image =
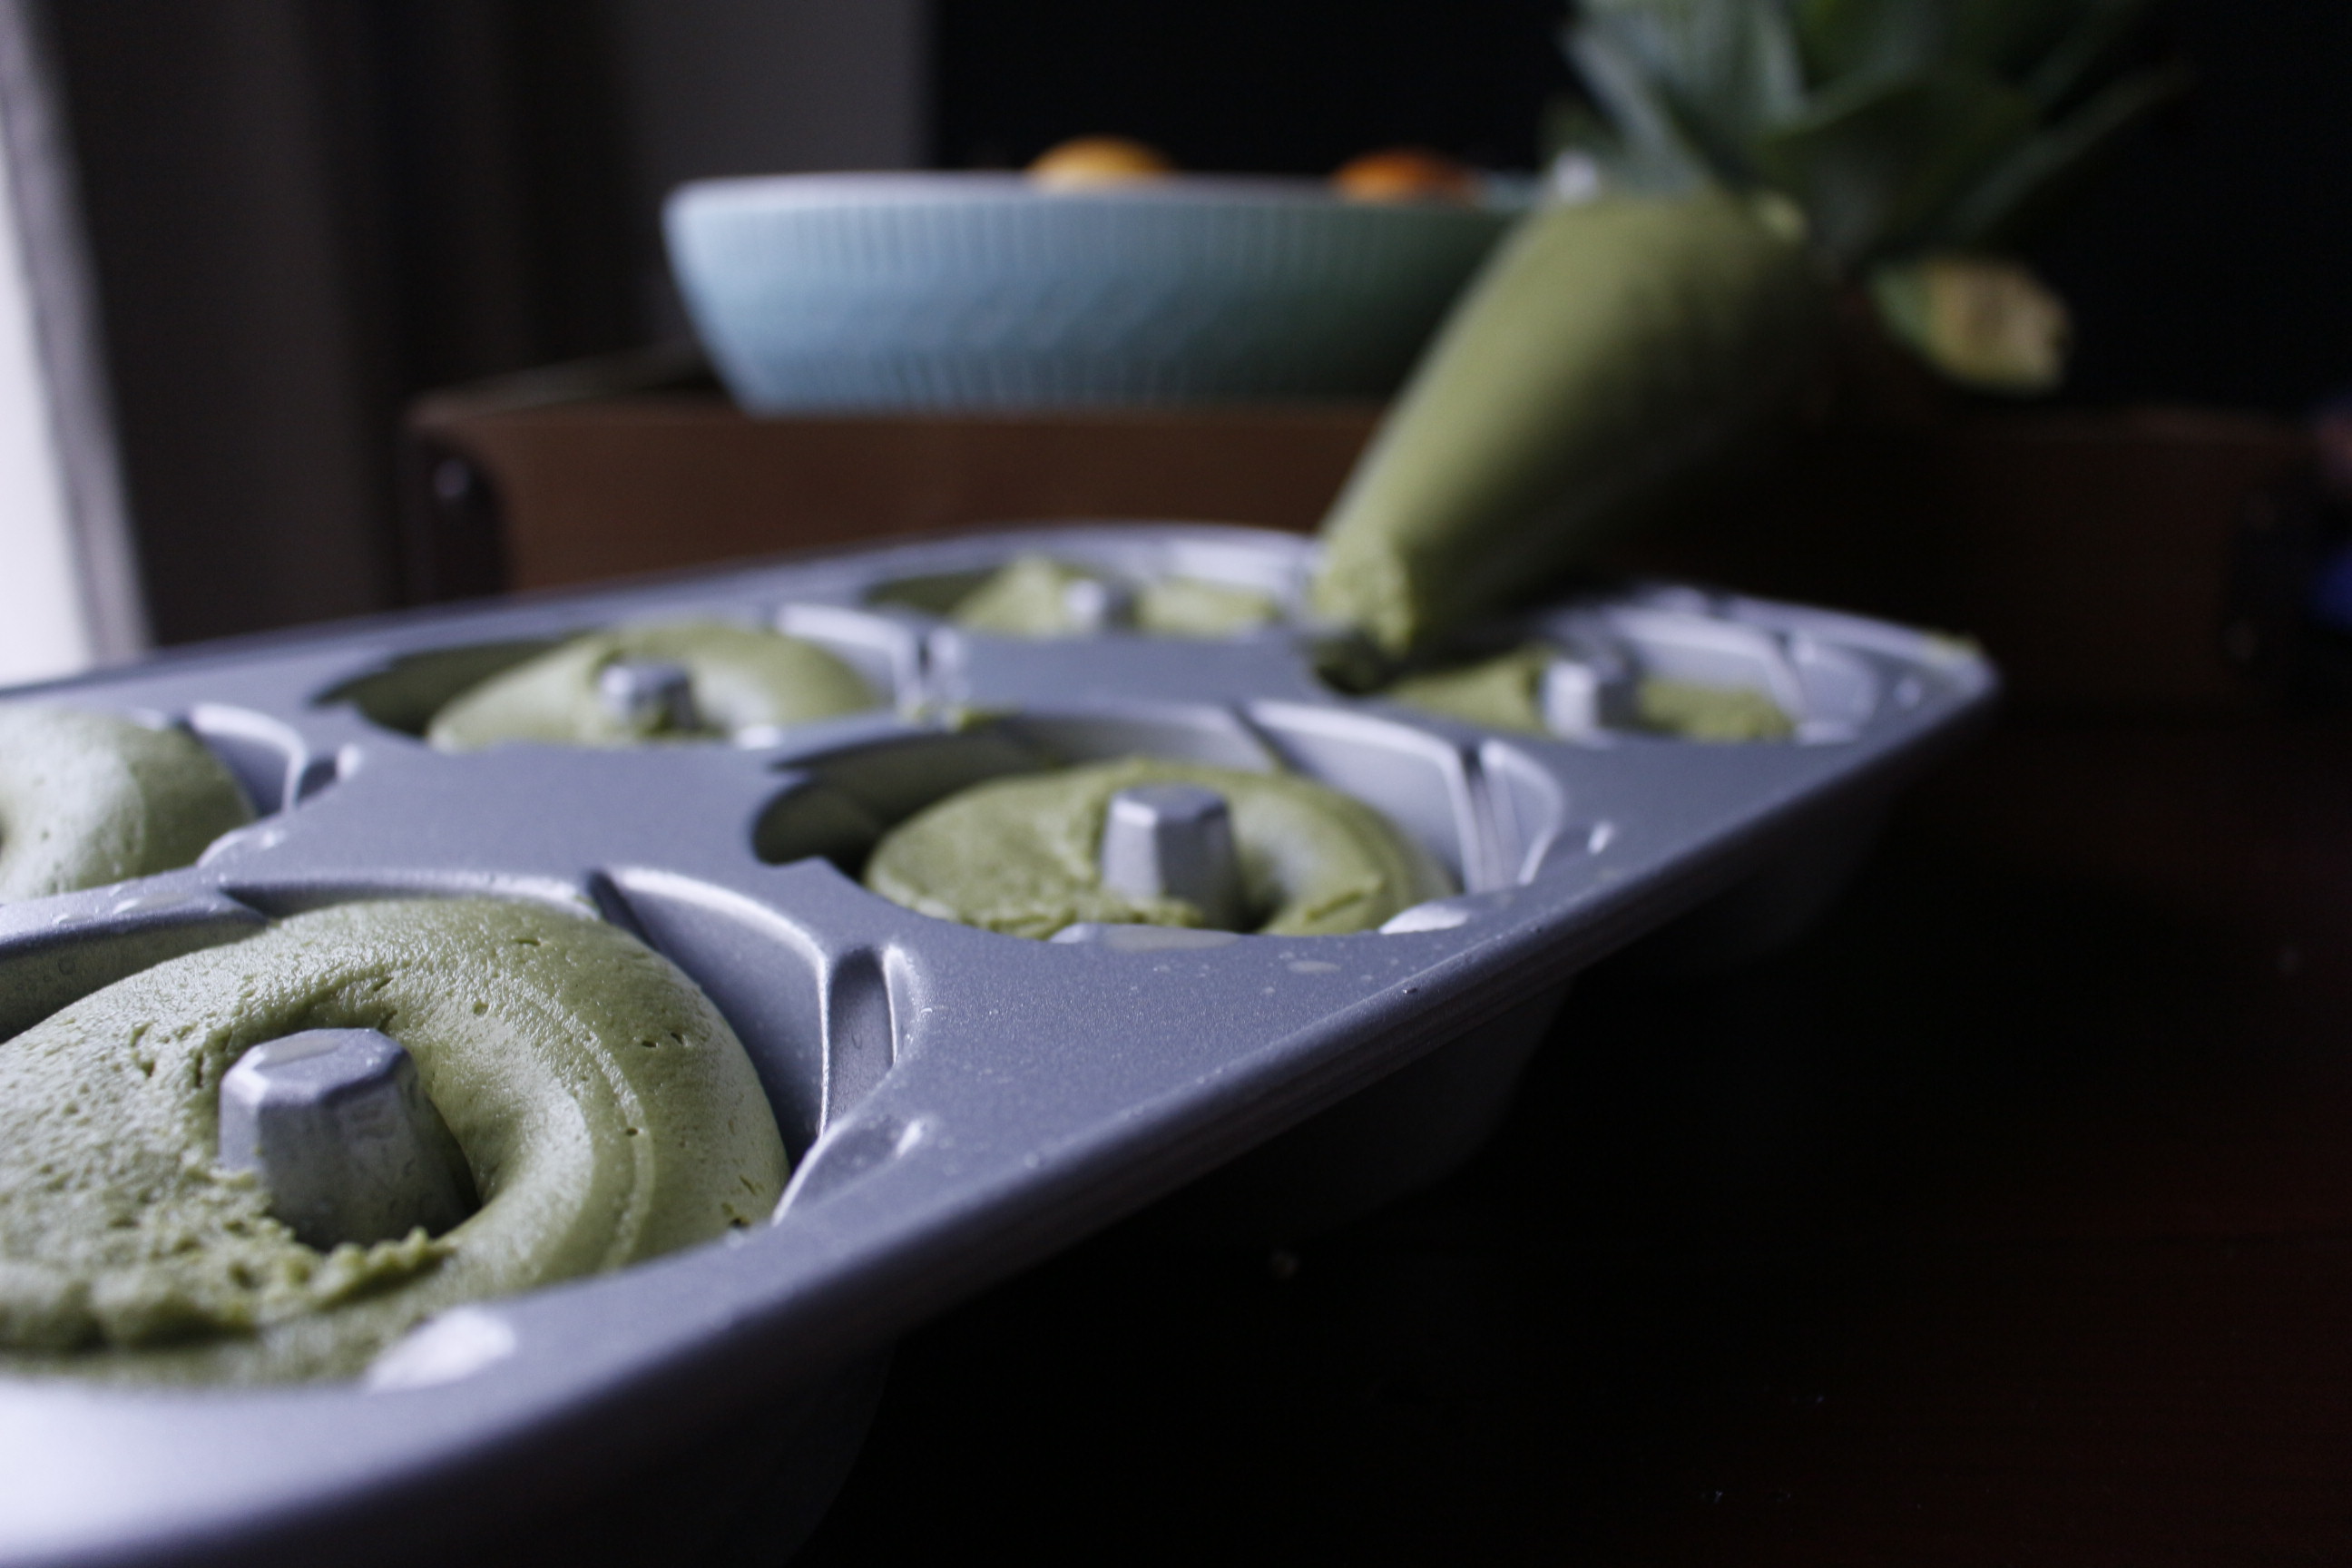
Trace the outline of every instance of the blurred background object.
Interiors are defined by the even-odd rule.
[[[925,21],[915,0],[233,0],[163,7],[134,0],[28,1],[49,20],[95,261],[128,489],[157,637],[167,643],[389,607],[404,600],[397,514],[397,432],[404,405],[423,389],[670,336],[683,331],[663,280],[656,216],[663,192],[693,174],[920,163],[925,151]]]
[[[543,5],[317,5],[248,0],[184,8],[98,0],[49,7],[86,198],[123,440],[123,460],[158,637],[168,642],[383,607],[394,602],[392,422],[415,386],[629,341],[636,334],[626,261],[607,236],[618,225],[619,168],[601,49]]]
[[[1116,131],[1161,148],[1182,167],[1321,174],[1371,149],[1413,144],[1484,168],[1533,170],[1545,105],[1572,89],[1557,0],[1201,1],[921,0],[227,0],[184,8],[119,0],[26,1],[50,23],[72,161],[79,165],[123,476],[155,637],[163,643],[331,616],[500,582],[499,532],[444,525],[497,508],[488,463],[418,458],[411,489],[438,500],[409,534],[400,520],[402,410],[420,393],[587,354],[677,341],[683,325],[659,260],[656,203],[675,182],[705,175],[820,168],[1014,167],[1071,135]],[[2076,411],[2147,403],[2200,404],[2293,421],[2340,384],[2352,359],[2352,207],[2312,195],[2352,187],[2352,141],[2336,106],[2352,58],[2352,13],[2328,0],[2181,0],[2154,8],[2150,47],[2192,62],[2195,87],[2161,111],[2084,201],[2025,253],[2072,308],[2075,350],[2059,403]],[[669,358],[664,406],[713,425],[732,417]],[[471,574],[433,570],[435,532],[477,562]],[[1050,514],[1088,500],[1074,483]],[[794,542],[787,516],[766,548]]]
[[[1523,203],[1353,199],[1327,181],[1142,171],[1082,150],[1079,157],[1025,172],[798,175],[696,181],[676,191],[664,210],[673,272],[712,363],[739,405],[753,414],[1191,405],[1387,397],[1405,377],[1430,335]]]
[[[1066,520],[1156,516],[1247,521],[1305,531],[1314,528],[1378,421],[1377,405],[1064,411],[1045,415],[850,416],[757,420],[743,415],[676,355],[646,354],[589,362],[559,375],[521,375],[430,395],[414,410],[418,462],[413,560],[433,596],[569,585],[786,549],[841,544],[882,534],[940,531],[993,519]]]
[[[72,155],[58,120],[48,46],[38,12],[16,0],[0,0],[0,684],[61,675],[100,662],[133,658],[147,647],[148,628],[126,520]]]
[[[1675,194],[1709,183],[1781,195],[1804,212],[1816,247],[1843,277],[1865,283],[1880,330],[1948,380],[1978,390],[2028,395],[2051,391],[2062,381],[2070,326],[2064,307],[2012,252],[2081,192],[2148,116],[2185,90],[2189,75],[2177,58],[2147,56],[2146,0],[2034,0],[2029,4],[1963,5],[1948,0],[1809,0],[1790,6],[1731,0],[1582,0],[1564,41],[1596,113],[1570,102],[1550,116],[1555,138],[1626,187]]]

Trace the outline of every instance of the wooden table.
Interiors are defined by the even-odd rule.
[[[2341,720],[2182,719],[2013,724],[1912,797],[1852,896],[1815,937],[1747,973],[1668,985],[1601,972],[1583,984],[1496,1143],[1445,1185],[1353,1229],[1266,1257],[1190,1248],[1148,1215],[923,1329],[906,1342],[864,1458],[803,1563],[941,1562],[1006,1553],[1026,1562],[2083,1564],[2336,1562],[2352,1555],[2352,725]]]

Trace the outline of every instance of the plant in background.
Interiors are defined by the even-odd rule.
[[[1601,115],[1571,110],[1554,121],[1555,143],[1592,156],[1613,184],[1666,194],[1710,184],[1783,195],[1804,211],[1815,245],[1867,294],[1885,330],[1948,377],[1977,389],[2029,395],[2054,388],[2063,374],[2069,320],[2064,307],[2011,252],[2020,237],[2063,199],[2126,132],[2186,83],[2179,65],[2125,66],[2126,46],[2148,10],[2148,0],[1581,0],[1564,43]]]
[[[2122,134],[2182,84],[2179,69],[2118,64],[2147,0],[1585,0],[1566,40],[1603,115],[1567,128],[1586,158],[1556,165],[1552,195],[1521,217],[1451,310],[1325,520],[1312,605],[1391,663],[1434,655],[1451,634],[1589,559],[1608,540],[1664,514],[1819,402],[1823,362],[1832,357],[1838,290],[1948,378],[1983,390],[2029,394],[2055,386],[2064,368],[2066,310],[2007,249]]]

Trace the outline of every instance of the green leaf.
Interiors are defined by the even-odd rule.
[[[1698,146],[1717,169],[1735,181],[1749,178],[1746,146],[1761,129],[1796,118],[1805,107],[1802,70],[1794,38],[1778,0],[1586,0],[1582,30],[1606,38],[1620,57],[1646,76],[1660,107],[1672,116],[1685,139]]]
[[[2176,65],[2140,72],[2114,83],[2053,127],[2029,139],[1953,205],[1933,231],[1937,244],[1974,249],[2007,246],[2085,180],[2126,134],[2151,112],[2184,90],[2189,79],[2186,71]]]
[[[2101,6],[2105,0],[1958,0],[1954,5],[1946,58],[1952,63],[1978,66],[2013,80],[2020,78],[2056,42],[2074,29],[2082,12]]]
[[[1861,77],[1885,77],[1914,73],[1931,68],[1940,58],[1949,29],[1950,0],[1797,0],[1794,11],[1795,30],[1811,81],[1818,84]]]
[[[2139,78],[2083,98],[2107,72],[2116,47],[2146,16],[2150,0],[1580,0],[1582,20],[1569,32],[1569,51],[1617,134],[1612,173],[1647,189],[1679,190],[1712,176],[1737,188],[1769,184],[1798,200],[1831,256],[1849,266],[1927,241],[1979,245],[2016,232],[2147,110],[2178,87],[2178,79]],[[2040,122],[2076,104],[2054,128]]]
[[[1796,0],[1795,25],[1811,78],[1817,84],[1856,77],[1910,74],[1948,65],[1979,67],[2016,82],[2033,78],[2037,97],[2053,101],[2039,89],[2044,71],[2078,78],[2082,66],[2070,63],[2086,50],[2093,60],[2133,26],[2146,8],[2146,0]]]
[[[1671,108],[1654,89],[1650,79],[1608,30],[1589,23],[1567,30],[1562,43],[1586,87],[1614,130],[1618,151],[1612,171],[1630,187],[1665,194],[1696,188],[1706,181],[1706,165],[1685,137]]]
[[[1818,240],[1832,256],[1848,266],[1904,245],[1929,225],[1944,206],[2034,130],[2035,116],[2032,100],[1982,71],[1947,68],[1894,80],[1856,83],[1852,89],[1818,104],[1806,119],[1760,138],[1755,155],[1767,178],[1803,205]]]

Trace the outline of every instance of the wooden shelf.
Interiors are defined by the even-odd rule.
[[[863,416],[761,419],[745,416],[717,393],[645,393],[534,407],[482,409],[446,402],[421,406],[410,427],[441,462],[467,463],[493,493],[509,587],[545,587],[897,535],[1036,521],[1129,518],[1245,522],[1303,531],[1318,522],[1378,419],[1377,407],[1359,405],[984,417]]]
[[[1916,425],[1832,425],[1793,439],[1765,463],[1619,551],[1610,566],[1846,608],[1977,637],[1993,653],[2019,700],[2065,705],[2233,704],[2258,694],[2294,664],[2313,542],[2310,437],[2279,421],[2195,411],[1978,414]],[[565,585],[898,536],[1010,523],[1113,519],[1243,522],[1306,531],[1318,523],[1375,428],[1381,410],[1370,405],[958,416],[745,416],[684,361],[638,359],[555,371],[428,398],[413,414],[412,590],[419,600]]]

